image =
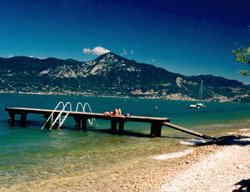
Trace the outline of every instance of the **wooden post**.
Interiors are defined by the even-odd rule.
[[[15,113],[9,112],[9,119],[8,119],[10,126],[15,126]]]
[[[22,128],[23,127],[25,127],[27,122],[27,113],[22,113],[21,116],[20,120]]]
[[[151,136],[154,137],[161,137],[161,133],[162,123],[160,122],[152,122],[151,125]]]
[[[124,120],[120,120],[119,123],[119,131],[118,129],[119,133],[122,133],[124,131],[124,127],[125,121]]]
[[[117,133],[117,120],[113,119],[111,119],[111,132],[113,133]]]

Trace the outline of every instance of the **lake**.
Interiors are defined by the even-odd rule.
[[[42,123],[44,119],[38,115],[28,115],[28,126],[24,128],[19,126],[14,127],[10,127],[7,120],[9,115],[3,110],[6,106],[45,108],[53,109],[57,102],[61,101],[74,103],[81,102],[83,103],[88,102],[91,106],[94,112],[98,112],[111,111],[119,107],[125,114],[166,117],[170,118],[171,122],[205,133],[213,135],[220,135],[226,132],[242,128],[247,127],[249,123],[250,109],[250,104],[230,103],[206,103],[207,107],[199,109],[189,109],[188,106],[193,102],[179,101],[169,101],[157,99],[122,98],[100,97],[41,95],[34,95],[0,94],[0,144],[1,148],[0,159],[0,185],[10,185],[21,182],[38,179],[44,179],[56,175],[74,175],[84,171],[92,172],[103,167],[122,161],[128,161],[135,158],[143,158],[155,154],[180,150],[186,148],[178,143],[182,140],[190,138],[190,136],[167,128],[163,128],[163,133],[161,138],[152,138],[148,137],[150,130],[150,124],[140,123],[129,123],[125,124],[125,130],[129,132],[124,135],[117,135],[107,132],[110,126],[109,121],[97,120],[94,127],[92,127],[86,132],[74,130],[74,120],[68,119],[65,123],[65,129],[48,131],[41,129]]]

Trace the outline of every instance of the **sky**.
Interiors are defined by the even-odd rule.
[[[248,69],[246,65],[237,64],[234,60],[231,50],[246,46],[250,41],[250,1],[202,0],[204,1],[191,0],[86,0],[2,0],[0,8],[0,57],[25,56],[32,56],[42,58],[50,57],[71,58],[83,61],[93,59],[100,54],[110,51],[136,61],[147,63],[186,75],[211,74],[239,80],[250,83],[250,77],[242,77],[238,74],[240,69]]]

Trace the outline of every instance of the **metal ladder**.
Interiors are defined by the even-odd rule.
[[[72,104],[69,102],[63,103],[65,102],[59,101],[56,106],[50,115],[41,128],[42,130],[46,127],[49,122],[50,124],[49,130],[51,130],[58,122],[58,127],[57,125],[58,130],[62,126],[69,115],[73,110],[72,109]],[[78,102],[76,106],[76,108],[75,112],[78,112],[79,107],[81,107],[83,113],[84,112],[92,113],[92,110],[89,104],[88,103],[84,103],[84,105],[80,102]],[[90,126],[94,126],[95,120],[95,118],[90,118],[92,119],[88,119],[88,123]],[[60,110],[58,109],[61,105],[62,107]],[[68,106],[69,108],[69,110],[65,110],[67,109]],[[55,115],[56,112],[56,117]],[[87,108],[87,112],[86,110]]]
[[[51,123],[49,130],[51,130],[56,124],[57,122],[58,124],[57,128],[59,129],[63,124],[72,110],[72,104],[70,102],[66,102],[63,107],[63,108],[57,116],[55,120]],[[66,109],[69,105],[69,110],[67,111]]]
[[[56,106],[48,118],[44,123],[41,128],[43,130],[46,126],[48,123],[52,123],[54,120],[54,116],[56,111],[57,112],[59,107],[62,106],[62,108],[64,108],[64,104],[61,100],[60,102],[58,102]]]

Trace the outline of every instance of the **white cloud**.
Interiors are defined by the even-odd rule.
[[[103,47],[99,46],[96,47],[92,49],[88,48],[84,48],[83,51],[84,54],[90,54],[99,56],[110,52],[111,51]]]

